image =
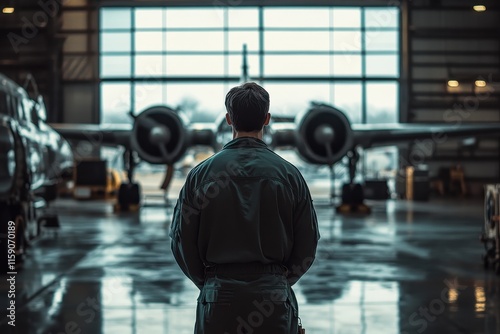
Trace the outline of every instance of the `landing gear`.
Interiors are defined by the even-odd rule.
[[[358,183],[354,183],[355,176],[356,172],[356,168],[360,157],[358,152],[354,149],[347,153],[349,161],[349,173],[350,181],[348,184],[344,184],[342,190],[342,203],[335,209],[339,213],[358,213],[369,214],[371,210],[364,202],[364,195],[363,186]]]
[[[137,163],[133,151],[127,150],[124,154],[124,159],[125,169],[127,170],[128,182],[121,184],[118,191],[117,202],[115,208],[116,211],[137,211],[139,207],[140,203],[141,195],[141,189],[138,183],[133,182],[133,178],[135,167]]]
[[[339,213],[357,213],[370,214],[371,210],[364,202],[364,193],[362,185],[358,183],[351,183],[349,184],[344,184],[342,190],[342,203],[335,209]]]
[[[141,189],[139,184],[135,183],[123,183],[120,187],[118,193],[118,199],[117,206],[120,211],[135,211],[139,208],[140,200]]]

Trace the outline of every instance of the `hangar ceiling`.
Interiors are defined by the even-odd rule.
[[[333,6],[375,6],[400,5],[402,14],[401,35],[400,119],[404,122],[444,122],[448,119],[457,119],[461,122],[500,121],[500,89],[498,85],[500,65],[500,7],[495,0],[481,1],[488,9],[482,13],[473,12],[470,0],[419,0],[398,2],[369,0],[359,1],[265,1],[265,6]],[[0,48],[0,71],[20,82],[28,72],[32,72],[37,79],[51,111],[50,120],[57,121],[99,122],[99,88],[98,7],[103,6],[247,6],[263,5],[264,1],[218,0],[203,1],[187,0],[154,1],[72,0],[62,2],[29,0],[16,0],[14,15],[2,15],[0,22],[1,37]],[[492,141],[480,151],[480,156],[464,157],[457,145],[443,148],[443,154],[433,158],[442,163],[459,156],[463,159],[490,164],[485,175],[478,172],[477,178],[491,179],[500,175],[497,159],[499,147],[498,142]],[[450,79],[457,79],[461,84],[456,89],[447,85]],[[488,87],[476,87],[475,80],[483,78]],[[466,112],[461,111],[468,105]]]

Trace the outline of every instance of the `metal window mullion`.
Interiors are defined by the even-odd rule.
[[[334,52],[334,45],[333,40],[334,32],[333,28],[334,24],[333,19],[333,7],[329,7],[329,61],[330,71],[329,75],[332,76],[334,75],[334,62],[333,58]],[[335,96],[334,92],[335,82],[330,82],[330,88],[329,90],[330,94],[329,99],[330,103],[334,104],[334,100]]]
[[[167,73],[167,43],[166,41],[167,37],[167,33],[166,29],[167,25],[167,16],[166,11],[169,10],[165,7],[163,7],[162,12],[163,10],[162,21],[162,72],[163,70],[162,76],[166,75]],[[163,101],[168,101],[168,87],[167,83],[162,83],[162,97]]]
[[[130,29],[131,39],[131,48],[130,52],[131,62],[131,77],[135,79],[135,61],[136,63],[135,55],[136,57],[135,50],[135,16],[135,12],[136,8],[134,7],[132,8],[131,9],[131,25]],[[135,80],[131,80],[130,85],[130,108],[133,114],[136,114],[135,105],[135,98],[134,94],[135,90]]]
[[[362,96],[362,115],[361,123],[366,125],[367,119],[367,100],[366,102],[367,97],[366,86],[367,82],[366,71],[366,40],[365,35],[366,31],[365,26],[366,22],[365,21],[365,8],[361,8],[361,28],[360,26],[361,32],[361,64]]]
[[[259,59],[259,72],[260,84],[264,83],[263,79],[264,77],[264,24],[264,17],[263,13],[264,9],[263,6],[259,6]]]
[[[227,77],[229,76],[229,14],[228,9],[226,6],[224,9],[224,21],[223,25],[224,43],[223,49],[224,63],[224,76]]]
[[[102,65],[101,60],[103,55],[101,45],[101,36],[102,32],[101,25],[101,16],[102,8],[99,8],[97,12],[98,18],[97,16],[98,32],[97,36],[98,52],[97,67],[98,75],[98,88],[93,90],[97,93],[97,98],[93,100],[98,102],[98,108],[95,108],[98,110],[97,121],[98,124],[101,124],[102,120],[102,115],[103,111],[101,107],[102,106],[102,102],[101,85],[102,87],[101,71]]]

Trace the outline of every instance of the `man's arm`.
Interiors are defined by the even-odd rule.
[[[317,217],[314,208],[312,199],[308,188],[304,180],[303,185],[303,191],[298,192],[300,195],[294,214],[294,239],[293,248],[289,259],[286,264],[287,268],[289,269],[288,280],[291,285],[295,284],[307,271],[314,261],[318,242],[320,237],[318,229]]]
[[[175,259],[180,267],[187,277],[191,279],[196,286],[201,289],[204,283],[204,266],[199,254],[198,243],[199,219],[200,212],[192,204],[194,199],[189,195],[190,191],[186,189],[187,182],[181,191],[176,205],[174,209],[170,233],[171,240],[171,248]]]

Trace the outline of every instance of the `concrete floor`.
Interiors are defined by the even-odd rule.
[[[374,212],[369,216],[337,216],[325,200],[317,199],[316,206],[322,236],[314,265],[295,287],[299,302],[302,321],[308,334],[339,333],[500,333],[500,278],[482,268],[480,257],[483,248],[478,239],[483,219],[482,202],[459,199],[425,203],[412,203],[400,201],[372,202]],[[62,227],[57,238],[48,234],[34,244],[27,259],[24,270],[17,275],[16,328],[9,326],[6,319],[7,287],[5,278],[0,280],[0,333],[98,334],[103,333],[161,333],[176,334],[193,332],[197,288],[186,279],[174,261],[170,248],[168,234],[171,209],[147,206],[134,214],[113,214],[110,202],[76,202],[72,200],[60,200],[55,206],[60,214]]]

